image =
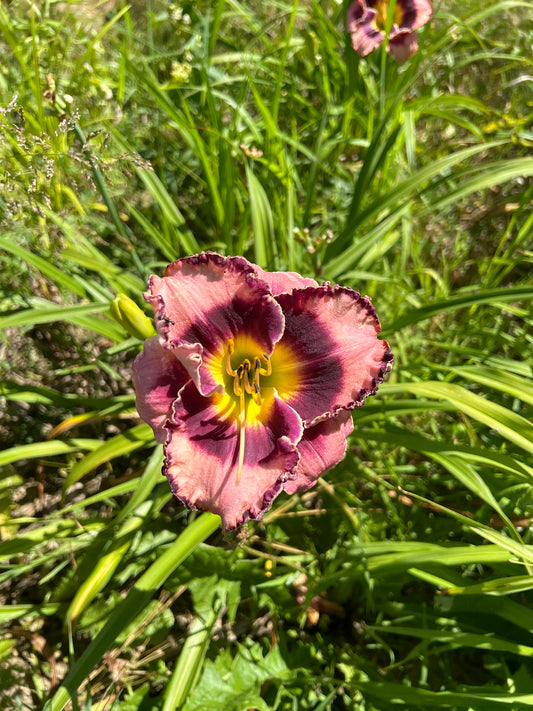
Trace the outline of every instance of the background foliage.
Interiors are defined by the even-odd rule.
[[[92,4],[13,0],[0,6],[0,327],[1,478],[0,492],[0,706],[7,709],[193,709],[315,709],[519,709],[533,707],[533,551],[531,532],[533,464],[531,302],[533,5],[525,0],[434,2],[435,18],[419,32],[420,51],[403,67],[380,51],[362,60],[352,54],[344,28],[345,7],[332,1],[171,3],[154,0]],[[303,497],[280,497],[264,520],[224,538],[209,515],[187,514],[173,499],[160,473],[162,453],[134,411],[130,365],[142,342],[126,333],[110,308],[117,294],[126,294],[140,305],[148,274],[161,272],[168,261],[203,249],[243,255],[269,269],[287,269],[353,286],[372,296],[397,361],[377,396],[354,414],[356,426],[346,459]]]

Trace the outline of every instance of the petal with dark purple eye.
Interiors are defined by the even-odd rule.
[[[201,395],[191,381],[181,392],[173,410],[172,422],[167,423],[168,437],[166,442],[164,471],[174,494],[187,507],[210,511],[221,515],[223,528],[231,529],[249,519],[261,519],[281,490],[284,482],[294,476],[299,459],[297,447],[303,432],[301,419],[292,409],[275,396],[264,402],[259,409],[251,400],[248,406],[256,409],[246,419],[244,437],[241,436],[237,405],[231,397],[215,395],[207,398]],[[244,448],[241,467],[239,463],[242,446]]]
[[[289,495],[299,491],[305,491],[312,487],[323,473],[334,466],[342,460],[346,452],[346,439],[353,430],[353,424],[351,413],[346,411],[341,411],[336,417],[325,420],[305,430],[302,438],[298,446],[300,457],[296,477],[286,482],[283,488]]]
[[[347,25],[348,31],[352,31],[353,24],[361,20],[368,10],[366,0],[354,0],[349,6],[347,10]]]
[[[352,409],[363,404],[366,397],[375,393],[386,372],[392,368],[392,357],[386,341],[379,340],[380,325],[370,299],[347,287],[324,284],[316,288],[295,289],[291,294],[281,294],[276,297],[285,315],[285,331],[272,356],[272,375],[268,384],[276,388],[280,397],[299,413],[306,428],[323,419],[333,416],[343,409]]]
[[[191,378],[174,353],[163,348],[155,336],[146,340],[142,351],[136,358],[133,365],[133,383],[136,394],[136,407],[141,418],[153,428],[155,437],[158,442],[165,442],[167,432],[162,427],[172,411],[172,406],[177,397],[180,390]]]
[[[400,9],[402,16],[400,27],[415,30],[419,28],[428,22],[432,16],[433,12],[431,4],[428,0],[397,0],[397,7]]]
[[[365,57],[382,44],[385,34],[378,29],[375,22],[377,15],[376,10],[366,7],[361,15],[361,3],[355,2],[348,8],[347,19],[347,30],[351,36],[352,46],[355,52],[360,56]]]
[[[418,43],[416,33],[409,30],[399,30],[395,35],[390,37],[389,42],[387,46],[387,50],[398,63],[403,63],[409,60],[416,52],[418,48]]]
[[[203,253],[173,263],[168,267],[163,278],[152,275],[145,298],[153,305],[161,345],[176,354],[201,393],[206,396],[216,392],[223,392],[224,384],[216,374],[220,372],[228,342],[238,335],[247,337],[257,345],[260,353],[271,354],[283,331],[284,321],[280,307],[273,298],[268,285],[257,277],[254,266],[242,257],[226,257],[213,253]]]

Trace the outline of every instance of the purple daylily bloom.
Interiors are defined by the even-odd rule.
[[[231,529],[250,519],[261,519],[281,490],[290,493],[308,490],[323,472],[338,463],[346,452],[346,439],[353,429],[350,410],[363,404],[366,397],[373,395],[394,361],[387,342],[376,338],[381,328],[370,299],[347,287],[319,283],[294,273],[265,271],[241,257],[224,257],[211,251],[176,261],[167,267],[164,277],[151,276],[145,298],[154,307],[158,335],[148,339],[132,366],[138,413],[153,428],[156,439],[165,445],[164,472],[176,497],[186,506],[220,514],[224,528]]]
[[[353,49],[359,55],[364,57],[381,45],[386,36],[385,32],[390,0],[354,0],[350,5],[347,12],[347,30],[351,35]],[[393,23],[389,33],[387,50],[398,63],[404,62],[414,55],[418,48],[416,30],[430,20],[433,11],[429,0],[396,0],[393,15]]]

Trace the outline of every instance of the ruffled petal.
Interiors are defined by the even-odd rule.
[[[268,284],[273,295],[275,295],[286,292],[288,293],[297,288],[304,288],[310,286],[318,286],[318,284],[313,278],[306,278],[295,272],[268,272],[259,267],[255,266],[256,271],[259,278]]]
[[[174,495],[187,507],[210,511],[220,515],[225,529],[231,529],[249,519],[261,519],[281,490],[285,480],[294,477],[299,458],[297,447],[303,433],[302,421],[292,409],[277,398],[265,403],[250,425],[246,425],[243,464],[239,479],[238,468],[240,441],[239,428],[235,417],[223,409],[224,398],[200,396],[193,383],[189,383],[182,391],[174,406],[172,422],[166,425],[168,435],[165,447],[165,461],[163,470],[167,477]]]
[[[136,407],[141,418],[153,428],[155,437],[158,442],[164,442],[166,438],[166,432],[162,427],[172,411],[172,406],[177,397],[180,390],[190,379],[189,375],[179,361],[174,353],[165,349],[160,344],[156,335],[146,340],[142,351],[136,358],[133,365],[133,384],[136,394]]]
[[[352,3],[348,10],[347,17],[347,29],[351,36],[352,46],[355,52],[361,57],[365,57],[382,44],[385,35],[376,26],[375,21],[377,14],[374,9],[367,8],[362,16],[356,17],[360,7],[360,3]]]
[[[333,286],[327,283],[315,288],[298,289],[289,294],[281,294],[276,297],[285,315],[285,332],[272,357],[272,375],[269,383],[278,389],[280,397],[299,413],[306,428],[336,414],[343,409],[352,409],[363,404],[366,397],[375,393],[386,372],[391,369],[393,358],[386,341],[379,340],[380,324],[370,300],[349,287]]]
[[[394,59],[400,64],[406,62],[415,54],[418,49],[418,43],[416,33],[409,30],[399,30],[395,35],[391,37],[387,46],[387,50]]]
[[[347,10],[347,28],[349,32],[354,30],[353,29],[354,24],[358,22],[365,14],[368,10],[366,4],[364,0],[354,0],[349,6]]]
[[[300,454],[300,461],[298,465],[296,478],[286,482],[283,487],[287,494],[292,494],[298,491],[306,491],[314,485],[319,476],[342,460],[345,455],[347,443],[346,439],[353,430],[353,424],[351,413],[346,411],[341,411],[336,417],[325,420],[310,428],[304,430],[304,434],[298,446],[298,450]]]
[[[161,345],[178,356],[202,395],[208,396],[215,392],[223,392],[223,383],[219,376],[227,342],[238,334],[248,337],[260,353],[270,354],[283,331],[284,321],[280,307],[272,297],[268,284],[258,278],[253,265],[241,257],[223,257],[215,253],[207,252],[177,261],[167,267],[163,279],[152,275],[145,298],[153,305]]]
[[[428,0],[397,0],[397,5],[401,11],[402,17],[400,24],[401,28],[408,28],[415,30],[419,28],[428,22],[432,16],[433,12],[431,4]]]

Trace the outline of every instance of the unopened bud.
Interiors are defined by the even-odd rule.
[[[142,340],[144,340],[157,334],[156,333],[153,323],[133,300],[124,294],[117,294],[110,306],[111,315],[130,335]]]

